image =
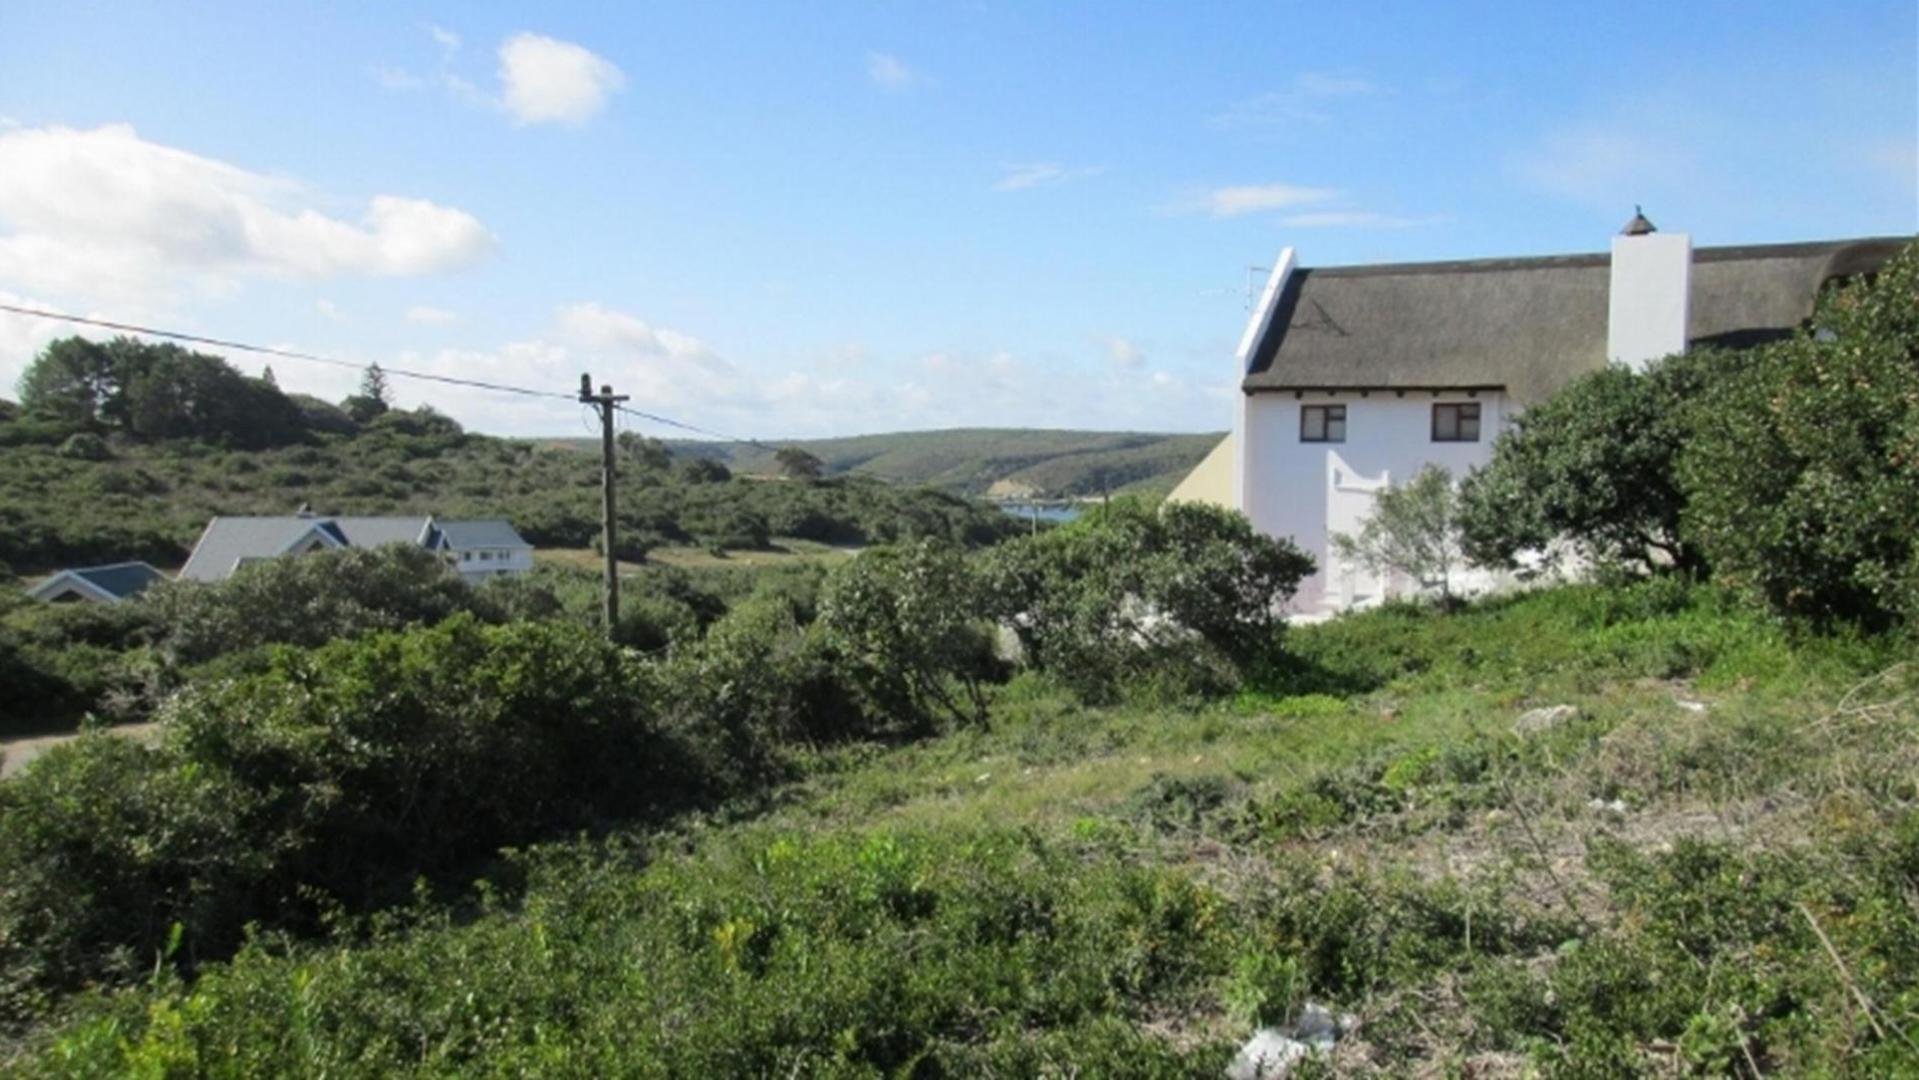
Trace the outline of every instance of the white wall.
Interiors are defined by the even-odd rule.
[[[1482,391],[1474,397],[1462,392],[1407,391],[1403,397],[1391,391],[1372,391],[1367,397],[1351,390],[1334,395],[1282,392],[1241,395],[1242,509],[1260,531],[1292,539],[1318,562],[1320,569],[1302,585],[1290,608],[1306,613],[1377,601],[1384,592],[1407,588],[1410,582],[1376,582],[1357,568],[1342,568],[1329,548],[1331,531],[1355,531],[1370,511],[1371,490],[1409,479],[1427,463],[1441,464],[1458,477],[1490,459],[1493,440],[1503,427],[1508,410],[1503,394]],[[1473,443],[1431,441],[1432,407],[1437,402],[1478,402],[1481,406],[1481,438]],[[1345,443],[1304,443],[1299,440],[1301,405],[1338,403],[1347,407]],[[1456,586],[1467,592],[1494,583],[1488,575],[1468,575]]]
[[[494,558],[482,562],[478,558],[479,549],[471,549],[455,553],[453,565],[469,584],[476,584],[487,578],[504,574],[528,573],[534,566],[531,549],[486,549]]]

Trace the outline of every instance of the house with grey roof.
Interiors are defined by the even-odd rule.
[[[36,599],[56,603],[90,602],[97,603],[118,603],[144,590],[154,583],[166,579],[163,572],[141,560],[99,566],[61,570],[27,590],[28,595]]]
[[[1388,580],[1339,558],[1329,537],[1360,530],[1379,492],[1435,463],[1459,476],[1490,459],[1493,440],[1517,413],[1580,375],[1614,363],[1638,367],[1698,345],[1746,347],[1789,336],[1809,320],[1821,289],[1836,279],[1873,272],[1912,240],[1909,236],[1696,249],[1686,234],[1660,232],[1638,214],[1605,253],[1317,268],[1303,266],[1292,247],[1281,251],[1235,353],[1238,386],[1232,432],[1170,496],[1176,500],[1207,501],[1239,509],[1267,534],[1292,537],[1321,567],[1294,598],[1293,609],[1308,614],[1368,605],[1418,584]],[[1486,576],[1467,587],[1489,588],[1499,580]]]
[[[532,568],[532,548],[505,519],[440,521],[430,516],[395,516],[381,517],[323,516],[304,512],[285,516],[220,516],[210,521],[178,576],[186,580],[219,581],[249,562],[317,551],[347,548],[371,548],[396,543],[416,545],[443,554],[471,585],[493,576],[526,572]]]

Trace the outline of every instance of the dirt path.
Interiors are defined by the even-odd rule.
[[[7,739],[0,739],[0,755],[4,755],[4,760],[0,760],[0,779],[12,778],[27,766],[31,761],[49,748],[77,737],[74,732]],[[142,723],[108,729],[111,733],[148,741],[157,733],[157,723]]]

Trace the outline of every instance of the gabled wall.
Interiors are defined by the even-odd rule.
[[[1492,442],[1505,423],[1508,408],[1503,394],[1425,391],[1348,393],[1265,393],[1240,396],[1244,443],[1241,459],[1247,471],[1242,508],[1258,529],[1273,536],[1290,537],[1319,563],[1319,570],[1303,583],[1291,606],[1294,611],[1312,613],[1377,602],[1386,591],[1408,591],[1412,582],[1380,582],[1359,568],[1342,566],[1330,548],[1332,532],[1356,532],[1369,513],[1377,490],[1405,481],[1430,462],[1444,466],[1457,478],[1490,459]],[[1478,442],[1435,442],[1431,440],[1432,406],[1440,402],[1475,402],[1481,405],[1481,430]],[[1300,407],[1310,404],[1338,404],[1346,407],[1346,440],[1342,443],[1300,442]],[[1471,592],[1495,583],[1492,575],[1470,574],[1455,581],[1455,588]]]

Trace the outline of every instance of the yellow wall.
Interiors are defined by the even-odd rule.
[[[1168,502],[1208,503],[1232,509],[1236,507],[1234,484],[1234,437],[1229,434],[1183,479],[1167,497]]]

